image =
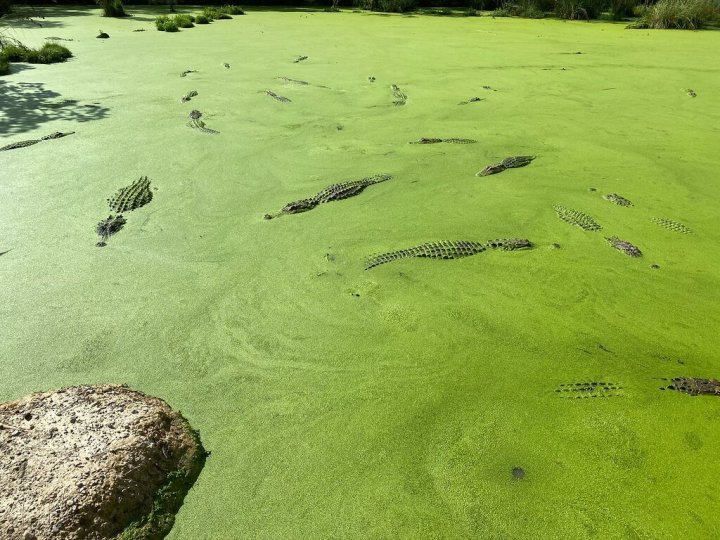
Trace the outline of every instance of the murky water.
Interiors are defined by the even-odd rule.
[[[0,154],[0,253],[0,284],[0,400],[64,385],[93,382],[122,382],[165,399],[187,416],[213,454],[177,518],[171,538],[712,538],[720,535],[716,520],[720,399],[659,390],[665,376],[720,377],[717,152],[719,140],[718,32],[629,31],[618,24],[476,18],[444,18],[262,11],[169,35],[153,30],[151,11],[132,9],[136,19],[105,20],[92,10],[49,12],[43,28],[23,27],[15,35],[32,46],[49,36],[65,37],[76,58],[65,64],[27,67],[0,79],[0,145],[65,130],[77,134]],[[485,241],[511,237],[528,238],[535,249],[510,252],[492,249],[457,261],[407,258],[364,271],[364,257],[439,240]],[[105,200],[146,174],[154,189],[151,203],[126,214],[126,226],[99,249],[93,227],[110,213]],[[382,173],[394,176],[351,198],[269,221],[262,216],[338,182]],[[513,154],[538,156],[530,165],[481,178],[474,173]],[[553,204],[589,215],[603,229],[589,232],[557,218]],[[604,240],[614,235],[640,248],[643,257],[630,258]],[[407,144],[423,137],[475,139],[476,144]],[[186,125],[193,109],[216,134],[202,133]],[[693,231],[687,235],[658,225],[653,218],[674,220]],[[633,202],[626,208],[602,198],[613,192]],[[392,84],[408,97],[397,106]],[[109,40],[94,39],[99,27],[110,34]]]

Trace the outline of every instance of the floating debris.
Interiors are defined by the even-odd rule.
[[[486,176],[499,173],[509,168],[514,168],[523,167],[532,162],[535,158],[535,156],[512,156],[505,159],[498,163],[487,166],[487,167],[475,174],[479,177]]]
[[[119,214],[127,211],[131,211],[150,203],[154,195],[150,189],[150,181],[147,176],[143,176],[133,182],[130,186],[119,189],[113,197],[107,199],[110,209]]]
[[[269,96],[278,101],[288,103],[292,101],[289,98],[279,95],[270,90],[266,90],[265,93]]]
[[[143,28],[142,28],[138,29],[135,29],[131,32],[143,32],[147,30]]]
[[[558,218],[572,225],[575,225],[587,231],[598,231],[603,228],[590,216],[582,212],[558,205],[553,205],[553,209],[556,211]]]
[[[220,133],[218,131],[210,128],[207,128],[204,122],[201,120],[202,114],[199,110],[193,110],[189,115],[189,120],[188,125],[193,128],[197,129],[205,133],[214,134]]]
[[[198,91],[193,90],[185,94],[181,99],[182,103],[188,102],[194,97],[198,96]]]
[[[297,56],[293,63],[298,63],[307,59],[308,59],[308,56]]]
[[[681,377],[677,377],[670,379],[661,379],[668,380],[672,383],[666,387],[662,388],[663,390],[668,389],[688,394],[693,396],[704,395],[716,395],[720,396],[720,380],[712,379]]]
[[[479,102],[485,99],[483,98],[477,97],[473,97],[469,99],[470,100],[460,102],[458,105],[465,105],[471,103]]]
[[[48,135],[42,137],[38,139],[31,140],[21,141],[17,143],[13,143],[0,148],[0,151],[4,151],[26,147],[43,141],[61,138],[75,133],[74,131],[72,132],[54,132]]]
[[[197,71],[195,70],[184,70],[186,71],[182,72],[180,76],[182,77],[186,77],[188,74],[193,73],[197,73]]]
[[[7,253],[12,250],[6,250],[1,252],[0,251],[0,256],[7,254]]]
[[[365,270],[400,259],[413,257],[439,259],[457,259],[483,252],[489,248],[507,251],[512,251],[531,248],[533,245],[529,240],[516,238],[509,239],[499,239],[481,243],[469,241],[446,241],[430,242],[402,250],[374,255],[366,259]]]
[[[95,245],[98,247],[103,247],[107,245],[108,238],[122,229],[126,222],[125,218],[121,215],[115,216],[111,215],[99,222],[96,227],[96,233],[100,236],[101,240]]]
[[[295,214],[304,212],[312,209],[321,204],[332,201],[341,200],[361,193],[365,188],[371,185],[389,180],[393,176],[384,174],[369,177],[358,180],[334,184],[325,188],[311,198],[290,202],[277,213],[273,214],[265,214],[264,219],[269,220],[285,214]]]
[[[526,474],[525,470],[523,468],[519,467],[513,467],[511,471],[512,477],[517,480],[521,480],[525,478]]]
[[[409,144],[433,144],[440,143],[463,144],[470,144],[477,143],[477,140],[468,139],[452,138],[447,139],[435,138],[422,138],[416,141],[410,141]]]
[[[600,381],[598,382],[580,382],[560,384],[554,391],[561,394],[559,397],[570,399],[595,398],[600,397],[616,397],[620,395],[620,392],[623,388],[616,383]]]
[[[685,234],[692,234],[693,231],[683,224],[666,218],[652,218],[653,222],[669,230],[680,233]]]
[[[633,206],[631,201],[615,193],[604,195],[603,198],[617,205],[626,207]]]
[[[96,38],[103,39],[108,39],[110,36],[106,33],[101,30],[99,30],[99,35],[96,36]]]
[[[393,103],[397,106],[402,106],[406,104],[407,99],[407,95],[396,85],[392,83],[391,88],[394,98]]]
[[[623,252],[628,255],[632,257],[641,257],[642,255],[641,250],[629,242],[622,240],[616,236],[606,238],[610,245],[616,249]]]

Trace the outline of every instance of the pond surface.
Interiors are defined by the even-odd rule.
[[[76,134],[0,154],[0,283],[0,401],[59,386],[86,383],[123,383],[166,400],[198,428],[211,457],[177,517],[170,539],[264,538],[717,538],[720,398],[660,390],[673,376],[720,378],[720,292],[718,206],[720,32],[627,31],[622,24],[263,10],[172,34],[154,31],[150,9],[129,9],[135,18],[108,21],[95,10],[47,10],[43,27],[23,26],[12,34],[30,46],[56,35],[76,55],[68,63],[45,66],[18,65],[0,81],[0,146],[62,130]],[[529,239],[530,250],[489,249],[462,259],[403,258],[365,271],[365,257],[437,241],[487,242],[499,238]],[[94,227],[110,213],[106,200],[144,175],[151,179],[152,201],[123,215],[128,222],[99,249]],[[262,217],[336,183],[378,174],[394,176],[355,196],[268,221]],[[508,156],[536,155],[530,164],[481,178],[474,174]],[[602,230],[584,230],[558,218],[554,205],[589,216]],[[615,236],[641,250],[643,257],[630,257],[605,240]],[[422,138],[470,138],[477,143],[407,144]],[[199,110],[210,133],[188,127],[192,110]],[[690,229],[684,232],[661,226],[663,218]],[[613,193],[633,204],[617,205],[603,197]],[[407,99],[398,106],[394,85]],[[111,39],[94,39],[101,27]]]

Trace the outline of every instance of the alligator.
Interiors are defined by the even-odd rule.
[[[687,89],[686,92],[689,97],[697,97],[697,95],[695,91],[691,89]]]
[[[227,69],[231,68],[230,67],[229,63],[224,63],[223,66]]]
[[[447,241],[429,242],[413,247],[392,252],[377,254],[367,258],[365,264],[365,270],[390,262],[405,258],[416,257],[438,259],[456,259],[473,255],[485,251],[489,248],[510,251],[532,248],[533,244],[528,239],[511,238],[493,240],[483,243],[468,241]]]
[[[632,257],[641,257],[642,255],[641,250],[629,242],[622,240],[616,236],[608,237],[606,239],[610,244],[614,248]]]
[[[685,234],[691,234],[693,231],[689,228],[683,224],[666,218],[652,218],[653,222],[669,230],[680,233]]]
[[[207,128],[204,122],[201,120],[202,114],[199,110],[193,110],[189,115],[189,119],[188,126],[199,130],[205,133],[215,134],[219,133],[218,131],[210,128]]]
[[[486,176],[499,173],[509,168],[514,168],[523,167],[532,162],[535,158],[535,156],[512,156],[502,160],[501,162],[487,166],[476,174],[477,177]]]
[[[422,138],[416,141],[410,141],[409,144],[432,144],[441,143],[464,144],[470,144],[477,143],[478,141],[470,139],[451,138],[447,139],[435,138]]]
[[[393,103],[397,106],[401,106],[406,104],[407,99],[407,95],[396,85],[392,83],[391,88],[394,99]]]
[[[307,59],[308,59],[308,56],[297,56],[293,63],[298,63]]]
[[[103,247],[107,245],[108,238],[122,229],[126,222],[125,218],[121,214],[116,216],[111,215],[107,218],[99,222],[96,227],[96,233],[100,236],[101,240],[95,245],[98,247]]]
[[[72,132],[54,132],[48,135],[42,137],[38,139],[22,141],[15,143],[10,144],[0,148],[0,151],[4,151],[26,147],[43,141],[61,138],[75,133],[74,131]]]
[[[111,198],[107,199],[110,209],[119,214],[139,208],[149,203],[153,199],[153,194],[150,188],[150,181],[147,176],[143,176],[128,186],[120,189]]]
[[[473,97],[469,99],[470,100],[460,102],[459,105],[466,105],[466,104],[478,102],[484,100],[484,98],[477,97]]]
[[[265,93],[277,101],[287,103],[292,101],[289,98],[279,95],[270,90],[266,90]]]
[[[197,96],[198,92],[194,90],[189,92],[188,92],[181,98],[181,102],[185,103],[186,102],[190,101],[192,98]]]
[[[197,73],[197,71],[195,70],[186,70],[182,72],[180,76],[182,77],[186,77],[187,75],[188,74],[193,73]]]
[[[695,396],[702,395],[713,395],[720,396],[720,381],[715,379],[694,378],[684,377],[677,377],[670,379],[661,379],[668,380],[672,383],[666,387],[661,388],[662,390],[669,389]]]
[[[603,198],[620,206],[628,207],[633,205],[631,201],[615,193],[613,193],[603,196]]]
[[[557,214],[558,218],[572,225],[575,225],[587,231],[598,231],[603,228],[590,216],[582,212],[558,205],[552,205]]]
[[[344,182],[330,185],[319,192],[314,196],[309,198],[291,202],[286,205],[278,212],[274,214],[265,214],[264,219],[269,220],[287,214],[295,214],[305,212],[314,208],[320,204],[343,199],[359,194],[368,186],[388,180],[393,176],[384,174],[364,178],[359,180]]]
[[[560,397],[568,399],[593,398],[600,397],[615,397],[621,394],[617,393],[623,388],[614,382],[594,381],[592,382],[580,382],[559,384],[555,391],[556,393],[560,393]]]
[[[277,77],[278,80],[281,80],[288,83],[292,83],[305,86],[311,84],[305,81],[293,79],[286,77],[282,76],[284,77]]]

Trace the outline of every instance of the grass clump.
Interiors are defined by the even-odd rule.
[[[73,56],[70,50],[63,46],[55,43],[46,43],[39,49],[34,49],[19,45],[12,45],[4,47],[0,52],[0,60],[5,64],[12,62],[24,62],[36,64],[49,64],[62,62]]]
[[[244,10],[240,7],[235,5],[225,5],[220,8],[222,12],[223,12],[230,15],[245,15],[245,14]]]
[[[161,15],[163,16],[159,16],[155,19],[155,23],[157,30],[162,31],[164,31],[165,27],[165,26],[170,20],[169,16]]]
[[[206,7],[201,11],[201,15],[207,18],[209,22],[211,22],[219,17],[220,14],[218,9],[214,7]]]
[[[195,17],[195,23],[198,24],[209,24],[210,20],[207,16],[200,14]]]
[[[9,73],[9,62],[5,59],[1,57],[0,58],[0,76],[5,75]]]
[[[178,28],[190,28],[194,27],[193,20],[195,18],[188,15],[175,15],[172,20]]]
[[[628,27],[635,28],[670,29],[685,29],[696,30],[720,18],[720,2],[716,0],[661,0],[654,5],[646,9],[637,22]]]

